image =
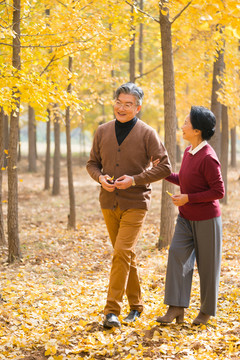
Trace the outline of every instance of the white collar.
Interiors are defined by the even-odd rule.
[[[188,152],[193,155],[194,155],[206,145],[208,144],[206,140],[205,140],[201,142],[197,147],[192,150],[192,145],[190,148]]]

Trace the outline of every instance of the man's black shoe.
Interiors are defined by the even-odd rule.
[[[136,318],[140,317],[141,313],[139,311],[135,310],[131,310],[127,317],[123,320],[124,322],[129,323],[133,322],[137,319]]]
[[[119,322],[118,318],[115,314],[111,313],[107,314],[104,320],[103,325],[104,328],[108,328],[109,329],[113,327],[117,327],[120,328],[121,326],[120,322]]]

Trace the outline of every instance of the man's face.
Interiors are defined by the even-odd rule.
[[[136,104],[136,99],[133,95],[121,93],[118,98],[118,99],[115,100],[114,108],[114,112],[116,119],[122,123],[128,122],[129,121],[133,119],[140,110],[141,106]]]

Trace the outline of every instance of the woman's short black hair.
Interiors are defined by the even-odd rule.
[[[191,107],[190,116],[190,120],[193,128],[196,129],[200,129],[203,140],[208,140],[214,135],[215,131],[216,119],[214,114],[208,109],[202,106],[193,106]]]

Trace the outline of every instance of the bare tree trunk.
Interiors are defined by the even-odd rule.
[[[35,113],[34,108],[29,105],[28,108],[28,160],[29,164],[28,168],[29,172],[36,172],[37,170],[36,157],[36,136],[35,131],[36,133],[35,118]]]
[[[139,34],[139,75],[142,76],[143,74],[143,23],[140,23]],[[140,9],[143,10],[143,0],[140,0],[139,5]]]
[[[8,121],[8,115],[3,114],[3,133],[4,149],[7,150],[8,150],[9,142],[9,138]],[[7,165],[7,155],[8,154],[4,153],[4,166],[6,169]]]
[[[139,50],[138,54],[139,68],[139,76],[142,77],[143,73],[143,35],[143,23],[140,23],[139,32]],[[140,0],[139,5],[140,9],[143,10],[143,0]],[[138,114],[138,118],[141,118],[142,114],[140,109],[140,112]]]
[[[59,195],[60,193],[60,123],[59,114],[57,113],[58,109],[56,105],[56,108],[54,112],[54,142],[55,146],[54,153],[53,175],[53,184],[52,195]]]
[[[132,39],[132,43],[129,50],[129,64],[130,82],[135,82],[135,34],[134,32]],[[131,10],[132,14],[134,10],[133,6],[132,5]],[[134,30],[135,30],[133,26],[131,29]]]
[[[4,137],[4,130],[3,132],[4,126],[4,113],[2,108],[0,108],[0,247],[1,246],[6,244],[6,242],[4,230],[3,211],[2,208],[2,186],[3,172],[1,169],[3,167],[4,157],[4,140],[3,135]]]
[[[173,54],[172,47],[171,24],[168,15],[163,15],[161,5],[160,8],[160,20],[161,42],[162,51],[163,73],[164,101],[164,114],[165,136],[165,144],[172,166],[174,172],[176,161],[176,111],[175,88]],[[166,190],[174,193],[174,185],[164,180],[163,179],[162,190],[161,217],[160,230],[160,236],[158,244],[159,249],[166,246],[170,243],[173,235],[174,229],[175,210],[170,197],[166,192]],[[167,8],[163,10],[168,10]]]
[[[18,141],[19,121],[20,101],[20,97],[19,93],[13,89],[13,95],[16,105],[16,109],[11,113],[10,122],[9,148],[8,171],[8,251],[8,262],[11,263],[16,259],[21,257],[19,236],[18,223],[18,186],[17,163],[17,151]],[[12,64],[15,69],[20,70],[21,66],[20,49],[20,20],[21,0],[13,0],[13,30],[15,34],[13,38],[13,47]]]
[[[211,110],[214,114],[216,118],[216,128],[214,136],[213,136],[209,142],[213,147],[216,152],[216,153],[220,160],[221,152],[221,133],[220,129],[222,114],[222,106],[220,102],[218,101],[218,97],[217,93],[220,89],[222,85],[219,81],[218,79],[221,78],[223,72],[224,66],[224,54],[223,49],[222,51],[218,51],[218,55],[214,63],[213,72],[212,92],[211,105]]]
[[[48,109],[48,120],[46,124],[46,149],[45,168],[45,181],[44,190],[49,190],[50,188],[50,161],[51,163],[50,156],[50,151],[51,137],[50,139],[51,133],[51,125],[50,112]]]
[[[231,130],[231,166],[234,168],[238,167],[237,166],[236,148],[236,137],[237,139],[236,132],[236,126],[234,126]]]
[[[222,126],[221,147],[221,163],[223,180],[225,185],[225,195],[223,199],[221,201],[222,203],[227,204],[228,200],[228,196],[227,192],[228,188],[228,182],[227,178],[228,170],[228,156],[229,148],[228,150],[229,145],[228,122],[228,110],[227,106],[223,105],[222,106]]]
[[[69,201],[70,209],[70,213],[68,217],[68,228],[74,229],[75,231],[76,225],[76,219],[75,202],[75,198],[73,182],[72,160],[71,145],[71,140],[70,111],[70,107],[68,106],[66,110],[66,130],[67,152],[67,161],[68,179]],[[72,57],[69,57],[69,71],[72,72]],[[71,83],[69,83],[68,87],[68,91],[70,94],[71,90]]]

